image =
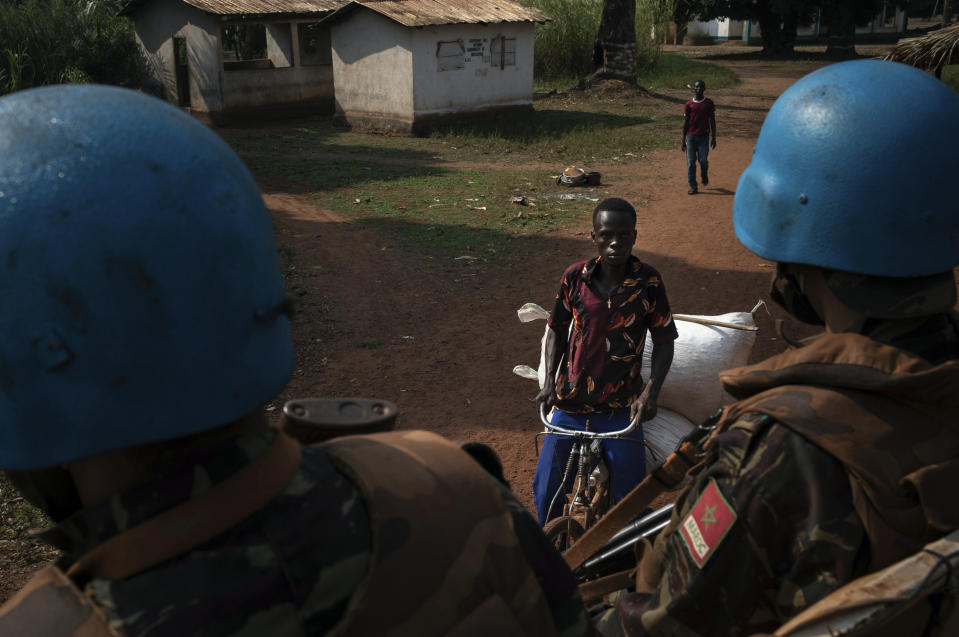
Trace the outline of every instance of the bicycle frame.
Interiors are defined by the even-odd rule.
[[[612,432],[592,432],[587,430],[572,430],[552,424],[547,417],[545,406],[540,405],[540,418],[546,429],[536,436],[551,434],[575,438],[560,484],[547,509],[548,520],[557,501],[562,494],[575,458],[579,458],[574,487],[568,505],[564,505],[563,516],[572,516],[574,508],[580,508],[583,521],[582,526],[584,530],[603,514],[601,498],[609,495],[610,485],[609,472],[602,460],[601,448],[594,449],[595,442],[607,439],[620,439],[632,432],[640,425],[638,415],[632,419],[626,428]],[[593,454],[600,454],[600,461],[593,467]],[[587,491],[585,505],[579,498],[582,491]],[[587,469],[590,475],[586,476]]]

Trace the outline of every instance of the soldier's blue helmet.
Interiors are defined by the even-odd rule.
[[[865,59],[827,66],[803,77],[780,96],[767,114],[750,164],[740,178],[734,202],[734,226],[737,237],[751,251],[772,261],[800,263],[860,274],[891,277],[918,277],[949,271],[959,263],[959,213],[953,188],[957,172],[955,153],[959,143],[959,95],[928,73],[899,63]]]
[[[40,468],[102,452],[200,432],[234,421],[279,393],[291,374],[293,355],[289,322],[283,311],[285,294],[270,221],[258,188],[240,159],[216,134],[184,112],[159,100],[123,88],[80,85],[37,88],[0,98],[0,297],[5,305],[0,317],[0,467],[19,470]]]

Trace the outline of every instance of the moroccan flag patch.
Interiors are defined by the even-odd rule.
[[[686,548],[700,569],[712,555],[723,540],[737,518],[737,514],[725,499],[714,480],[710,479],[708,484],[680,526],[680,531]]]

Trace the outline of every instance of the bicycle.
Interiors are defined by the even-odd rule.
[[[543,532],[561,552],[569,548],[598,520],[613,506],[610,473],[603,456],[602,441],[608,439],[623,439],[644,444],[625,437],[641,425],[637,417],[630,421],[627,427],[617,431],[607,432],[590,432],[588,419],[584,430],[574,430],[551,424],[544,405],[540,406],[540,419],[546,429],[536,435],[535,445],[540,437],[549,434],[570,437],[574,440],[559,487],[551,499]],[[574,486],[566,497],[562,515],[549,519],[560,497],[565,494],[565,487],[574,463],[577,465]]]

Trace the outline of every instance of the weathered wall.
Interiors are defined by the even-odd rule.
[[[413,84],[411,38],[410,30],[369,10],[359,9],[331,25],[331,39],[337,120],[361,126],[378,127],[376,122],[383,122],[385,128],[401,128],[412,123],[413,109]]]
[[[414,117],[445,115],[497,107],[530,105],[532,101],[533,83],[533,23],[501,23],[487,25],[469,24],[428,27],[412,30],[414,101]],[[461,40],[465,50],[463,68],[439,71],[437,52],[439,42],[448,42]],[[491,41],[498,36],[515,39],[515,65],[502,68],[490,62]]]
[[[173,37],[183,37],[187,40],[188,62],[190,73],[190,99],[192,108],[203,111],[215,111],[221,108],[219,84],[220,80],[220,62],[218,38],[218,25],[215,19],[179,0],[154,0],[137,10],[133,16],[138,44],[145,57],[149,75],[162,87],[166,98],[173,103],[178,102],[174,62]]]
[[[240,111],[265,107],[277,107],[315,104],[316,108],[308,112],[318,113],[332,113],[333,85],[333,75],[332,66],[328,64],[301,66],[299,52],[297,47],[298,35],[296,23],[277,23],[268,25],[267,34],[268,54],[273,64],[279,68],[224,70],[222,74],[222,111]]]

